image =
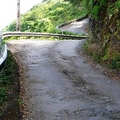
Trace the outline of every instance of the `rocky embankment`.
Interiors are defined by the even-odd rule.
[[[99,58],[97,58],[99,62],[106,65],[110,68],[120,70],[120,10],[119,6],[120,2],[118,0],[112,1],[114,0],[108,0],[105,5],[101,8],[99,14],[97,18],[94,18],[92,15],[90,18],[90,26],[92,33],[93,37],[92,40],[92,45],[90,45],[88,49],[89,49],[89,53],[92,54],[93,52],[93,56]],[[99,1],[95,1],[93,5],[94,8],[100,5]]]

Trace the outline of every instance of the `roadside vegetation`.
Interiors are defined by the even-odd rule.
[[[13,71],[14,64],[12,56],[10,56],[9,52],[8,55],[7,61],[8,61],[6,65],[5,69],[0,75],[0,105],[5,101],[7,100],[7,95],[6,94],[9,89],[9,88],[11,84],[10,78],[11,79],[13,76],[14,78]]]
[[[0,118],[1,120],[5,119],[7,120],[7,119],[11,120],[15,119],[16,120],[20,120],[19,117],[20,119],[19,104],[18,102],[19,98],[19,80],[18,67],[12,54],[8,50],[8,56],[6,61],[7,63],[3,72],[1,73],[0,74]]]
[[[90,23],[92,31],[91,37],[85,44],[85,49],[88,54],[88,55],[92,56],[95,60],[96,61],[109,68],[115,70],[120,71],[120,0],[114,0],[116,1],[109,0],[111,1],[103,0],[102,0],[94,2],[94,0],[88,5],[91,6],[88,11],[91,21],[95,23]]]

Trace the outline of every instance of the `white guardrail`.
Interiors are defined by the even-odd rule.
[[[6,44],[2,45],[1,48],[0,53],[1,51],[0,56],[0,67],[5,60],[6,60],[7,56],[7,48]]]
[[[2,37],[2,32],[0,32],[0,67],[5,60],[6,60],[7,56],[7,48],[6,44],[3,44]]]

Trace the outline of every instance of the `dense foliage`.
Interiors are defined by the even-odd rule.
[[[78,8],[77,6],[73,6],[72,4],[68,2],[58,1],[57,2],[53,1],[48,1],[50,2],[44,2],[35,6],[30,10],[26,13],[22,15],[21,16],[21,31],[26,31],[43,32],[49,32],[54,33],[59,32],[56,28],[56,26],[60,24],[68,21],[71,20],[78,18],[86,14],[86,11],[82,10],[82,8]],[[7,26],[6,30],[9,31],[15,31],[16,29],[16,25],[15,21],[8,26]]]
[[[101,10],[108,5],[106,4],[109,4],[109,6],[108,10],[110,14],[114,14],[114,13],[119,11],[120,9],[120,0],[114,0],[110,1],[106,0],[66,0],[64,1],[69,1],[70,2],[74,5],[79,5],[80,6],[81,5],[85,7],[86,7],[87,10],[89,15],[93,16],[94,18],[98,18]],[[112,5],[111,3],[112,1]]]
[[[87,52],[95,58],[95,60],[107,66],[112,69],[115,69],[120,70],[120,0],[108,0],[110,1],[102,0],[96,0],[96,3],[95,1],[93,5],[92,3],[92,7],[90,15],[91,15],[90,20],[90,25],[92,32],[92,37],[88,45],[88,42],[85,46],[86,49],[87,47]]]

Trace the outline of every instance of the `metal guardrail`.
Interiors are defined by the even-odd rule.
[[[2,34],[2,38],[8,37],[11,36],[38,36],[39,37],[43,36],[50,37],[48,36],[58,37],[65,38],[78,39],[85,39],[89,37],[90,36],[80,36],[68,35],[58,34],[46,33],[32,32],[5,32],[3,33]]]
[[[58,34],[46,33],[32,32],[3,32],[1,35],[1,40],[5,38],[5,37],[16,36],[36,36],[40,37],[44,36],[49,37],[49,36],[56,37],[66,38],[77,39],[85,39],[89,37],[90,36],[80,36],[68,35]],[[4,64],[7,57],[7,47],[5,43],[4,45],[0,45],[1,46],[4,48],[2,55],[0,58],[0,68],[2,68],[3,64]]]
[[[6,61],[5,63],[5,61],[7,57],[7,48],[6,44],[3,44],[2,36],[2,32],[0,30],[0,72],[1,74],[5,66]]]
[[[6,60],[7,56],[7,47],[5,43],[3,46],[2,44],[2,47],[0,59],[0,67],[5,60]]]

